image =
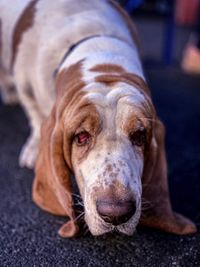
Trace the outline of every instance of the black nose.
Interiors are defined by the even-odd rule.
[[[135,201],[131,200],[124,200],[104,199],[98,199],[96,203],[97,211],[101,218],[106,222],[110,223],[114,225],[118,225],[126,222],[135,214],[136,210],[136,205]]]

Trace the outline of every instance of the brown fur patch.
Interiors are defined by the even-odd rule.
[[[137,75],[131,73],[123,72],[119,74],[121,75],[113,74],[103,74],[96,77],[95,80],[97,82],[109,84],[113,84],[112,85],[115,83],[122,82],[127,83],[134,86],[141,91],[146,94],[150,96],[150,91],[145,81]]]
[[[140,43],[136,27],[135,25],[126,11],[116,2],[112,0],[109,0],[110,3],[113,7],[114,8],[118,11],[126,23],[133,40],[135,44],[139,47],[140,47]]]
[[[141,89],[150,96],[150,92],[146,83],[142,78],[135,74],[126,72],[126,70],[121,66],[116,64],[112,64],[106,63],[104,64],[98,64],[94,66],[89,71],[100,72],[104,73],[100,75],[95,78],[96,83],[97,82],[108,83],[112,83],[112,84],[116,82],[124,82],[124,81],[130,84],[134,84],[137,88]]]
[[[126,71],[122,68],[124,67],[118,66],[120,65],[105,63],[107,64],[100,64],[96,65],[89,70],[95,72],[110,73],[121,73]]]
[[[17,52],[17,50],[21,41],[22,41],[23,34],[33,25],[34,21],[34,17],[36,9],[36,5],[38,1],[39,0],[32,0],[24,10],[22,14],[16,24],[14,30],[13,34],[12,47],[12,54],[11,65],[11,69],[12,69],[16,58]]]
[[[102,74],[94,78],[96,82],[104,83],[108,86],[115,86],[115,84],[117,89],[117,83],[122,82],[130,85],[138,89],[139,92],[143,95],[146,100],[144,104],[145,109],[149,114],[154,113],[155,115],[155,109],[153,104],[151,100],[151,94],[149,89],[146,83],[142,78],[135,74],[126,72],[122,72],[118,74]]]
[[[84,98],[85,93],[82,89],[85,85],[82,79],[82,74],[81,70],[83,61],[79,61],[79,62],[65,69],[58,73],[56,79],[57,101],[57,116],[62,123],[63,133],[64,131],[63,141],[64,139],[63,148],[63,152],[65,161],[70,170],[73,171],[73,167],[72,162],[78,165],[82,160],[86,158],[91,149],[95,146],[96,142],[96,137],[101,128],[101,124],[100,119],[95,106],[86,98]],[[83,130],[84,130],[90,133],[92,137],[91,142],[87,145],[82,147],[77,145],[73,142],[74,134]],[[76,177],[79,187],[80,192],[84,191],[83,190],[83,183],[80,179],[80,177]]]
[[[70,217],[70,221],[62,227],[59,233],[64,237],[74,236],[78,230],[76,223],[74,220],[75,216],[73,206],[73,200],[71,194],[71,184],[70,177],[72,168],[71,163],[71,148],[70,131],[71,124],[68,128],[65,124],[65,115],[71,122],[74,117],[70,117],[82,103],[81,101],[83,93],[81,90],[84,85],[81,79],[82,76],[81,71],[81,62],[79,62],[66,69],[65,69],[56,76],[57,96],[56,101],[51,113],[42,126],[40,148],[35,170],[35,178],[33,188],[33,199],[40,207],[50,212],[58,215],[62,215],[66,214]]]
[[[157,144],[156,148],[152,143],[149,148],[148,154],[146,155],[145,164],[142,181],[143,185],[143,200],[150,204],[148,208],[144,210],[141,218],[140,223],[147,226],[153,227],[169,232],[177,234],[187,234],[196,232],[196,228],[194,224],[189,220],[182,216],[178,215],[174,213],[171,206],[170,199],[167,177],[167,166],[165,153],[164,140],[164,132],[165,132],[163,124],[158,120],[156,120],[154,128],[154,136]]]
[[[60,99],[60,97],[64,97],[62,96],[67,93],[67,96],[69,99],[71,101],[74,94],[79,91],[78,89],[82,88],[86,85],[85,84],[82,80],[82,74],[81,69],[83,61],[83,60],[80,61],[72,65],[68,68],[64,69],[57,74],[56,79],[56,88],[57,98]],[[69,102],[66,102],[66,106],[68,103]]]

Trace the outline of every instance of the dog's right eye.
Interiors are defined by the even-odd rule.
[[[140,147],[144,145],[145,145],[146,141],[146,130],[144,129],[140,130],[137,130],[137,131],[130,134],[129,137],[131,141],[132,144]]]
[[[81,132],[75,135],[74,139],[75,143],[79,146],[83,146],[88,144],[90,140],[91,136],[88,132],[84,131],[82,132]]]

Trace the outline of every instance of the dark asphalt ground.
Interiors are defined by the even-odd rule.
[[[145,228],[138,228],[137,232],[133,237],[115,236],[93,237],[89,234],[79,238],[69,239],[62,239],[56,234],[64,219],[47,214],[35,206],[31,199],[31,186],[33,178],[33,172],[26,169],[20,169],[18,165],[18,157],[20,149],[29,132],[27,121],[21,108],[4,106],[0,104],[0,142],[1,146],[0,153],[0,266],[83,266],[125,266],[154,267],[184,266],[189,267],[200,266],[200,233],[190,236],[180,237]],[[189,216],[198,224],[200,223],[200,97],[200,77],[184,75],[178,69],[171,69],[153,68],[147,72],[152,91],[154,101],[159,114],[167,127],[167,137],[166,141],[169,166],[169,180],[173,206],[175,210]]]

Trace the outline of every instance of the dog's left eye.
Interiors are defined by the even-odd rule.
[[[88,132],[84,131],[82,132],[81,132],[77,134],[76,134],[74,139],[77,145],[79,146],[83,146],[89,143],[91,136]]]
[[[140,147],[144,145],[145,145],[146,141],[146,130],[144,129],[140,130],[138,130],[130,134],[129,137],[131,141],[132,144],[137,146],[141,146]]]

